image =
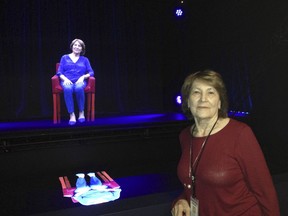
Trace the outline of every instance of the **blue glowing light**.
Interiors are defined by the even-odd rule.
[[[181,104],[182,103],[182,99],[181,96],[177,96],[176,98],[176,102],[177,104]]]
[[[228,114],[230,117],[247,117],[250,113],[246,111],[236,111],[230,110]]]
[[[175,16],[179,16],[178,17],[183,15],[184,12],[183,11],[181,8],[177,8],[175,14],[177,15]]]

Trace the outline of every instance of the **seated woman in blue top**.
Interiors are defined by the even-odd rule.
[[[73,53],[63,55],[61,58],[60,63],[57,74],[60,77],[64,95],[65,103],[68,111],[70,115],[69,125],[73,125],[76,124],[76,118],[74,110],[74,93],[77,102],[79,111],[79,115],[78,120],[80,123],[85,122],[84,108],[85,102],[85,94],[84,90],[87,84],[87,80],[90,76],[94,76],[94,72],[91,66],[88,58],[83,56],[85,53],[85,45],[83,41],[79,39],[75,39],[71,42],[70,47]]]

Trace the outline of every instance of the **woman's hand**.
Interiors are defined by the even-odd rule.
[[[76,82],[76,84],[83,84],[84,82],[85,77],[86,79],[85,75],[81,76]]]
[[[172,214],[172,216],[190,216],[190,207],[187,201],[188,200],[182,199],[181,199],[177,201],[174,206],[171,212]]]
[[[71,81],[66,77],[63,75],[61,75],[60,78],[63,82],[63,85],[72,85],[73,84],[72,81]]]
[[[72,81],[71,81],[67,78],[63,80],[63,85],[72,85],[73,84]]]

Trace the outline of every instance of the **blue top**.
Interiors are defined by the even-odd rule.
[[[64,75],[66,77],[71,81],[74,83],[82,76],[88,73],[91,75],[89,76],[94,76],[94,72],[87,57],[81,56],[79,58],[75,63],[72,60],[69,56],[69,54],[66,54],[61,57],[60,63],[57,74],[60,78],[60,75]]]

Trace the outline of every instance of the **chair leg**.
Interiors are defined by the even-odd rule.
[[[60,123],[61,121],[61,107],[60,94],[57,94],[57,123]]]
[[[91,121],[94,121],[95,119],[95,93],[92,93],[91,96],[91,101],[92,99],[91,104]]]
[[[57,112],[57,95],[55,94],[53,94],[53,123],[56,124],[58,123]]]
[[[87,121],[91,121],[91,93],[87,93]]]

